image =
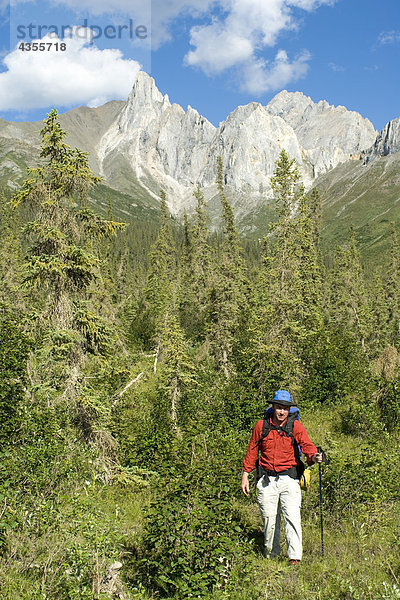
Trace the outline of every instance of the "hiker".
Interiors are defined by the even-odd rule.
[[[322,462],[322,455],[311,441],[306,430],[298,419],[299,410],[289,416],[290,408],[296,406],[287,390],[277,390],[274,395],[272,402],[273,411],[267,411],[266,419],[259,420],[255,425],[244,461],[241,487],[244,494],[248,496],[250,491],[249,474],[254,468],[260,451],[259,466],[259,478],[256,486],[257,500],[263,521],[265,554],[268,558],[280,555],[280,513],[283,513],[288,556],[291,565],[298,564],[302,558],[302,538],[300,509],[301,505],[301,491],[299,481],[305,466],[300,459],[298,446],[306,457],[308,465]]]

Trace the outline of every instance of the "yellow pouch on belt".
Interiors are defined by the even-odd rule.
[[[299,481],[301,489],[306,490],[307,490],[310,484],[311,478],[311,472],[310,468],[306,468],[302,476]]]

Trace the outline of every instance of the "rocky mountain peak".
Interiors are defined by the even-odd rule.
[[[313,168],[313,176],[316,177],[348,159],[351,155],[358,154],[372,145],[376,137],[376,132],[371,122],[354,111],[349,111],[344,107],[330,105],[325,99],[316,103],[310,98],[299,92],[290,93],[285,90],[274,97],[265,108],[272,115],[279,116],[294,129],[299,142]]]
[[[364,162],[368,162],[374,158],[380,156],[386,156],[400,151],[400,117],[393,120],[389,121],[378,135],[373,145],[363,153]]]
[[[128,104],[135,106],[137,108],[147,106],[145,107],[157,105],[171,106],[170,105],[169,99],[167,94],[163,95],[158,89],[153,78],[143,71],[139,71],[136,77],[132,90],[129,95],[128,100]]]
[[[270,114],[281,117],[293,127],[295,127],[308,107],[314,104],[312,99],[300,92],[289,92],[286,90],[281,90],[265,107]]]
[[[191,202],[193,189],[198,185],[204,188],[206,199],[212,201],[215,195],[216,157],[221,156],[225,167],[226,179],[237,212],[244,214],[273,195],[270,182],[279,153],[283,149],[297,161],[306,187],[310,186],[318,176],[373,146],[377,135],[371,123],[360,115],[341,106],[332,106],[325,100],[315,102],[303,93],[284,90],[278,94],[265,107],[256,101],[237,107],[217,128],[190,106],[185,110],[177,104],[171,104],[167,95],[163,95],[156,86],[154,79],[142,70],[137,75],[127,102],[111,103],[103,108],[74,111],[64,117],[65,124],[80,147],[90,152],[92,163],[108,184],[120,191],[131,194],[139,188],[158,199],[160,187],[166,189],[170,210],[178,213]],[[376,152],[385,153],[400,146],[400,118],[387,126],[374,147]],[[26,134],[28,126],[36,132],[38,125],[24,124],[26,132],[19,123],[15,133],[11,123],[0,122],[1,137],[9,136],[20,139]]]

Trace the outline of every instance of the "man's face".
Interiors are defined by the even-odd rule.
[[[277,422],[281,424],[282,423],[287,419],[289,412],[289,407],[284,405],[274,403],[273,406],[274,412],[274,416]]]

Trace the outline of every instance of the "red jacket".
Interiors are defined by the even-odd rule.
[[[285,435],[280,435],[277,430],[271,429],[266,438],[263,439],[261,446],[260,465],[266,470],[280,472],[290,468],[296,465],[296,460],[291,438]],[[255,425],[243,464],[244,471],[248,472],[252,471],[255,466],[259,451],[258,441],[262,434],[263,424],[263,420],[259,420]],[[296,419],[293,426],[293,435],[295,440],[300,446],[302,453],[306,456],[308,464],[312,464],[311,457],[317,452],[317,448],[311,441],[304,426]]]

